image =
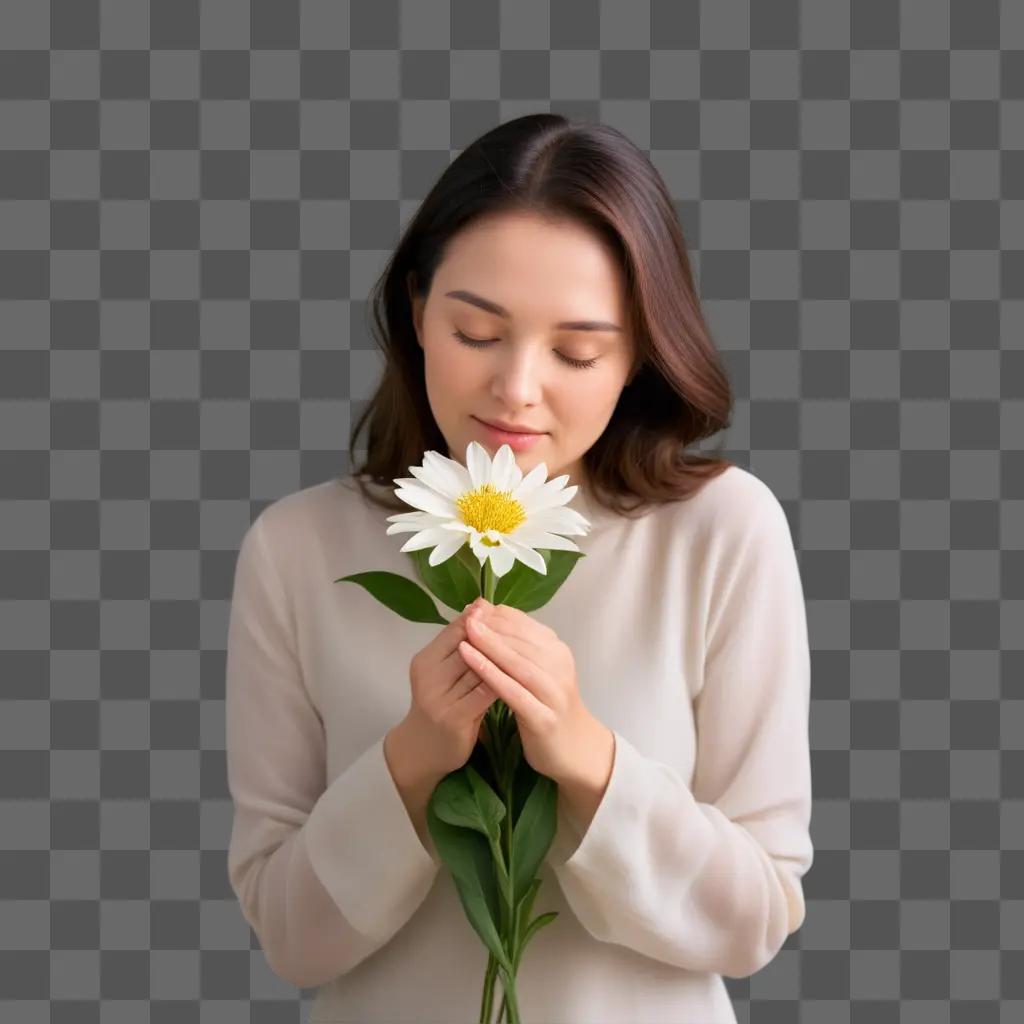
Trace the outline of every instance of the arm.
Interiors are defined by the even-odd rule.
[[[589,827],[606,791],[615,760],[615,733],[596,717],[591,721],[593,736],[585,750],[586,755],[577,766],[575,778],[557,778],[558,794],[558,805],[578,835],[584,834]]]
[[[426,810],[434,790],[445,775],[425,774],[418,767],[425,762],[418,750],[407,717],[385,735],[383,752],[390,771],[407,812],[424,847],[436,853],[428,831]]]
[[[597,939],[624,945],[652,958],[687,969],[745,978],[768,964],[806,916],[801,880],[814,856],[809,833],[811,790],[808,732],[810,665],[806,616],[798,567],[784,511],[769,491],[769,500],[754,508],[715,567],[708,627],[703,687],[693,703],[698,747],[691,790],[677,770],[641,754],[625,736],[614,730],[614,758],[608,783],[588,823],[586,798],[575,795],[560,820],[550,862],[568,901],[585,928]]]
[[[441,865],[420,841],[384,753],[385,737],[379,738],[326,787],[326,742],[323,724],[302,680],[285,594],[264,539],[265,517],[260,515],[243,539],[236,566],[228,631],[225,704],[228,783],[235,810],[227,859],[230,883],[274,973],[299,987],[315,987],[347,972],[391,938],[424,900]]]

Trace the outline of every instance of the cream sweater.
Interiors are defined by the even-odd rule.
[[[554,843],[542,865],[533,915],[557,909],[558,917],[534,936],[519,968],[517,991],[523,1024],[733,1024],[736,1019],[722,976],[745,977],[768,965],[806,916],[801,878],[812,864],[808,630],[798,563],[784,510],[767,484],[735,465],[686,502],[667,504],[634,521],[595,507],[582,487],[570,503],[593,524],[588,536],[572,538],[585,554],[553,599],[533,614],[573,650],[585,704],[616,736],[612,776],[592,823],[581,837],[561,813]],[[409,659],[443,627],[406,621],[342,575],[387,569],[415,579],[412,559],[398,550],[410,535],[386,535],[388,511],[365,502],[350,476],[288,494],[266,507],[243,537],[236,568],[228,631],[226,694],[227,767],[234,814],[228,857],[229,881],[274,973],[297,986],[317,989],[311,1022],[477,1024],[488,952],[470,925],[446,866],[418,837],[383,757],[383,737],[410,708]]]

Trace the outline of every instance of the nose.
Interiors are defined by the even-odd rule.
[[[541,369],[542,353],[510,348],[500,354],[497,366],[493,375],[492,390],[496,400],[504,409],[517,411],[537,405],[542,390]],[[517,413],[507,418],[516,418]]]

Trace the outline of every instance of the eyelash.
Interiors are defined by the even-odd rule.
[[[456,330],[453,335],[462,343],[470,347],[477,348],[485,347],[493,343],[495,339],[475,339],[469,337],[459,330]],[[595,357],[588,360],[579,360],[556,353],[560,359],[572,366],[579,369],[588,369],[593,367],[598,361],[599,357]]]

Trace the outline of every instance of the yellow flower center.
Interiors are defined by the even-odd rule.
[[[477,489],[466,493],[456,500],[462,522],[474,528],[483,535],[490,529],[502,533],[512,533],[526,518],[523,506],[511,496],[511,491],[496,491],[492,484],[488,483]],[[484,536],[481,542],[490,546],[499,546],[496,542]]]

